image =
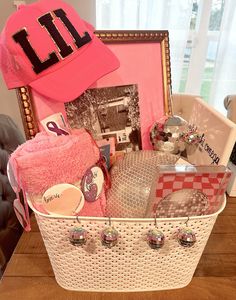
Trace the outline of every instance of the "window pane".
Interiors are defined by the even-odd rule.
[[[195,30],[196,26],[197,18],[198,10],[199,4],[198,6],[198,1],[196,0],[193,1],[192,15],[190,25],[190,30]]]
[[[219,31],[220,29],[221,23],[224,7],[224,0],[214,0],[212,5],[211,16],[210,15],[209,30],[212,31]]]
[[[180,83],[179,88],[179,92],[183,93],[185,90],[186,85],[188,76],[188,72],[189,64],[191,56],[192,48],[192,41],[190,40],[188,40],[184,55],[184,61],[182,70]]]
[[[208,44],[207,55],[205,65],[204,72],[202,80],[201,91],[200,93],[204,100],[205,99],[207,101],[209,99],[214,72],[215,62],[217,51],[217,49],[218,41],[212,41],[210,40]]]
[[[204,72],[202,80],[201,90],[200,94],[207,102],[210,97],[211,87],[214,73],[216,56],[217,54],[217,50],[219,38],[219,35],[221,23],[224,7],[224,0],[213,0],[210,19],[209,23],[208,38],[208,44],[206,60],[205,65]]]

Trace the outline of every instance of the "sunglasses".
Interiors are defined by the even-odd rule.
[[[31,230],[29,212],[28,206],[25,193],[21,190],[14,175],[12,168],[9,162],[8,161],[7,169],[7,173],[9,181],[13,190],[16,194],[17,198],[13,201],[13,205],[14,211],[19,222],[26,232]]]

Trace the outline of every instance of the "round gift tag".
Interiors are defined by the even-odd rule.
[[[69,216],[78,214],[81,209],[83,208],[84,204],[84,198],[83,194],[80,189],[70,184],[59,184],[50,188],[43,194],[42,203],[43,207],[49,214],[58,215],[64,215]]]
[[[81,188],[83,192],[85,200],[89,202],[92,202],[97,200],[102,190],[104,181],[104,176],[102,171],[100,167],[95,166],[88,169],[83,177],[81,184]]]

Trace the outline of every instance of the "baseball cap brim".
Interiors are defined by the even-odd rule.
[[[90,44],[87,46],[86,51],[81,52],[80,54],[71,61],[62,67],[53,72],[46,75],[30,83],[29,86],[43,96],[45,96],[51,100],[61,102],[68,102],[76,99],[97,80],[107,74],[117,69],[120,65],[119,61],[109,48],[95,36],[94,36]]]

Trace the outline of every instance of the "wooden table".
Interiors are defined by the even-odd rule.
[[[76,299],[85,300],[89,300],[93,299],[100,300],[128,300],[132,299],[139,300],[165,299],[172,300],[198,300],[211,299],[218,300],[236,299],[236,198],[229,198],[225,210],[218,218],[191,283],[187,287],[175,290],[154,292],[124,293],[97,293],[75,292],[65,290],[56,283],[52,269],[41,236],[34,218],[32,218],[32,232],[23,234],[11,259],[4,274],[0,287],[0,300],[42,300],[51,300],[55,299],[60,300],[72,300]]]

